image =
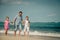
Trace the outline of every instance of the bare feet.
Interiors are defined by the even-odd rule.
[[[14,36],[16,36],[16,31],[14,31]]]
[[[5,32],[5,35],[7,35],[7,29]]]

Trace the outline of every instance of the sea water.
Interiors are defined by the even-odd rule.
[[[31,22],[30,25],[30,34],[33,35],[43,35],[41,34],[46,35],[52,35],[53,34],[57,36],[56,34],[59,34],[58,37],[60,34],[60,22]],[[9,24],[11,25],[9,25],[9,30],[10,32],[8,33],[13,33],[14,29],[14,25]],[[0,22],[0,32],[4,32],[1,30],[4,30],[4,22]],[[24,30],[24,26],[22,26],[22,31]],[[22,34],[23,34],[24,33],[22,33]]]

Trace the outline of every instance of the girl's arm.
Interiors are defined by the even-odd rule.
[[[14,25],[14,23],[13,22],[9,22],[9,24]]]
[[[30,27],[30,22],[29,20],[28,26]]]

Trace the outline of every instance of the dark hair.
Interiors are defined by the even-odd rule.
[[[22,11],[19,11],[19,13],[22,13]]]
[[[28,18],[27,20],[29,20],[29,18],[27,15],[26,18]]]
[[[25,17],[29,19],[29,17],[27,16]]]
[[[27,16],[26,16],[26,17],[30,18]]]
[[[7,16],[5,17],[9,19],[9,17]]]

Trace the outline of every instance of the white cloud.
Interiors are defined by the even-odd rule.
[[[29,2],[24,2],[23,4],[29,5]]]
[[[52,13],[47,15],[50,17],[51,16],[56,16],[56,14]]]
[[[17,1],[16,2],[12,2],[12,4],[21,4],[28,5],[29,3],[29,2]]]
[[[8,0],[1,0],[1,3],[4,4],[8,3]]]
[[[10,2],[10,4],[22,4],[22,2],[20,1],[13,1],[15,2]]]
[[[1,3],[4,4],[21,4],[28,5],[30,3],[28,1],[16,0],[2,0]]]

